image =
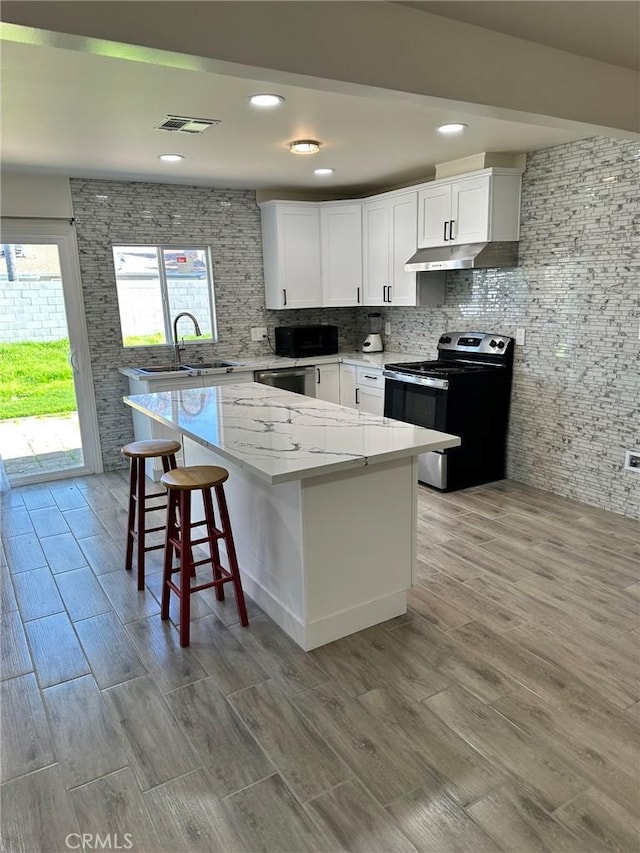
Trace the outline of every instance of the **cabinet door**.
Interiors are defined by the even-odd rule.
[[[420,190],[418,197],[418,236],[417,245],[422,248],[434,246],[446,245],[448,240],[448,224],[451,217],[451,182],[434,182],[434,186]],[[445,234],[445,225],[447,229]]]
[[[362,304],[362,209],[360,204],[342,205],[333,205],[327,204],[320,207],[323,307],[351,306]]]
[[[490,176],[486,175],[473,179],[454,181],[451,188],[452,196],[450,237],[453,243],[465,243],[482,242],[489,239],[489,208]]]
[[[389,211],[391,258],[391,304],[396,305],[416,306],[417,287],[416,282],[416,272],[405,272],[404,265],[415,252],[417,245],[417,193],[413,192],[389,198]]]
[[[386,301],[387,287],[390,283],[389,205],[385,199],[364,203],[362,207],[363,225],[363,268],[364,304],[368,306],[383,305]]]
[[[384,390],[363,385],[358,387],[358,399],[359,403],[358,407],[361,412],[366,412],[372,414],[383,416],[384,412]]]
[[[282,308],[292,308],[321,307],[320,227],[319,212],[317,208],[283,206],[279,211],[279,221],[281,236],[278,240],[281,260],[281,274]]]
[[[347,364],[340,364],[340,404],[347,407],[356,408],[356,366]]]
[[[262,226],[266,307],[270,309],[288,309],[320,307],[322,302],[320,255],[320,219],[318,205],[307,203],[277,203],[266,205],[262,210]]]
[[[340,391],[340,364],[316,365],[316,398],[329,402],[341,404]]]

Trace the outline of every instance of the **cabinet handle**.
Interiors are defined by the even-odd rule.
[[[449,223],[450,222],[446,221],[444,223],[444,230],[443,237],[444,241],[446,241],[450,238],[447,237],[447,230]]]
[[[321,378],[320,369],[318,368],[316,368],[317,372],[317,383],[320,384],[321,382]]]
[[[390,303],[392,302],[392,294],[391,296],[392,290],[392,286],[388,286],[387,302]]]
[[[283,289],[283,305],[287,306],[287,293],[286,289]]]
[[[378,376],[363,374],[364,378],[365,378],[377,381],[380,377]]]
[[[355,389],[355,402],[356,406],[359,405],[359,389],[357,386]]]
[[[452,240],[454,239],[453,227],[454,223],[455,220],[450,220],[449,223],[449,239]]]
[[[358,285],[357,290],[357,304],[360,304],[360,288]]]

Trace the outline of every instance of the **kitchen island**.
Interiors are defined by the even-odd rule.
[[[258,384],[250,383],[128,396],[125,403],[182,436],[185,465],[221,465],[231,472],[225,486],[244,590],[306,651],[406,612],[406,594],[415,573],[417,493],[416,457],[419,453],[458,446],[459,438]]]

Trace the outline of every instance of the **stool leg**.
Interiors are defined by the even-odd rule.
[[[164,474],[168,472],[168,471],[176,469],[177,465],[175,454],[169,454],[162,457],[162,462]],[[192,565],[191,574],[192,578],[196,576],[196,570],[193,564],[193,557],[191,553],[190,558]]]
[[[137,475],[138,480],[137,503],[137,533],[138,537],[137,548],[137,575],[138,581],[137,586],[138,590],[144,590],[145,586],[145,459],[141,457],[135,460],[138,468]]]
[[[163,581],[161,601],[161,619],[166,621],[169,617],[170,597],[170,588],[167,583],[171,580],[172,573],[174,549],[173,541],[177,535],[176,524],[177,496],[174,492],[170,491],[168,493],[166,517],[165,542],[163,570]]]
[[[180,643],[181,647],[189,646],[190,640],[190,578],[193,571],[192,555],[190,539],[190,493],[187,489],[180,493],[180,579],[180,608],[179,625]]]
[[[215,519],[212,498],[210,489],[203,489],[202,491],[206,522],[209,536],[213,536],[215,529]],[[213,576],[214,580],[222,579],[222,573],[220,570],[220,556],[218,539],[209,539],[210,554],[212,559]],[[219,602],[224,600],[224,589],[222,584],[215,587],[216,594],[216,598]]]
[[[132,567],[135,521],[135,499],[137,487],[137,467],[135,458],[130,458],[130,478],[129,495],[126,550],[125,565],[126,570],[131,571]]]
[[[232,575],[237,607],[241,625],[245,628],[248,624],[248,620],[235,548],[227,505],[223,486],[219,485],[215,487],[220,514],[222,530],[227,548],[227,552],[229,563],[229,568]]]

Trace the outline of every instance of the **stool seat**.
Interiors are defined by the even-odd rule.
[[[138,440],[127,444],[121,450],[122,455],[131,458],[150,458],[162,456],[166,456],[177,453],[181,448],[180,443],[173,440],[163,439]]]
[[[191,466],[177,468],[166,473],[161,477],[161,481],[168,489],[183,490],[199,490],[216,486],[226,482],[229,476],[228,471],[224,468],[216,466]]]
[[[165,530],[164,525],[148,527],[145,520],[146,513],[152,512],[166,508],[167,491],[147,493],[145,479],[145,459],[161,457],[163,472],[176,468],[176,454],[181,448],[180,442],[168,439],[152,439],[131,442],[122,447],[121,454],[130,459],[130,478],[125,567],[128,571],[132,570],[133,562],[134,544],[137,540],[137,582],[138,590],[145,590],[145,554],[149,551],[163,549],[163,545],[146,545],[147,534]],[[162,499],[163,503],[151,505],[149,501],[158,498]]]
[[[240,624],[245,627],[249,624],[223,483],[229,479],[229,473],[225,468],[217,466],[191,466],[166,470],[161,479],[168,493],[161,612],[161,619],[169,619],[170,597],[172,591],[179,599],[179,624],[180,646],[188,646],[190,641],[190,595],[214,587],[217,600],[224,601],[224,585],[229,583],[233,585]],[[192,492],[200,493],[205,519],[196,521],[191,518]],[[212,571],[212,580],[202,583],[192,581],[196,575],[196,567],[209,564]],[[194,560],[193,546],[206,544],[210,557]],[[220,544],[225,547],[228,568],[221,563]],[[219,517],[219,526],[216,522],[212,494],[215,493]],[[204,537],[194,539],[192,531],[204,527]],[[174,567],[174,554],[178,559],[178,565]],[[179,580],[173,581],[173,574],[178,574]]]

